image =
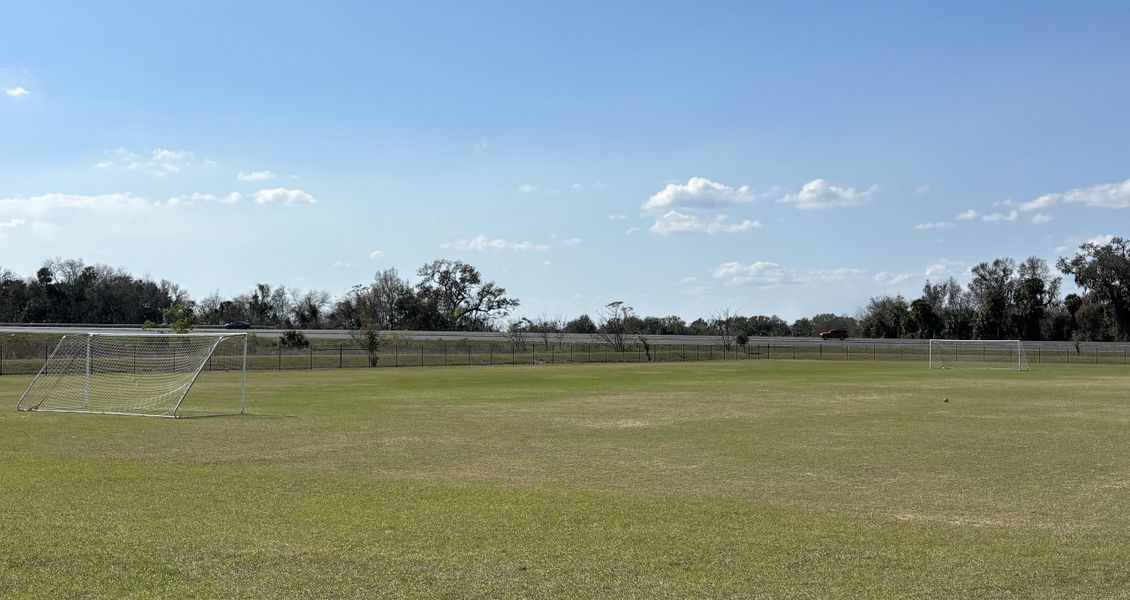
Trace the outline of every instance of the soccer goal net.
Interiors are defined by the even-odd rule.
[[[18,402],[19,410],[73,412],[172,417],[243,413],[246,396],[246,334],[148,334],[87,333],[64,335]],[[204,401],[187,410],[181,405],[204,370],[233,373],[239,378],[210,391]]]
[[[1026,371],[1031,370],[1021,340],[963,340],[931,339],[929,343],[929,369],[962,368],[988,368]]]

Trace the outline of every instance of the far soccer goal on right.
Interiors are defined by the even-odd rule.
[[[966,340],[932,339],[929,342],[929,369],[996,369],[1026,371],[1031,370],[1021,340]]]

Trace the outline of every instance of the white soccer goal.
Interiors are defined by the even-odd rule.
[[[17,409],[29,411],[55,411],[169,417],[244,413],[246,398],[247,334],[216,333],[168,334],[85,333],[64,335],[18,402]],[[183,411],[182,402],[204,369],[239,374],[238,391],[234,382],[219,391],[219,397],[208,397],[199,410]]]
[[[1028,371],[1030,367],[1024,350],[1023,343],[1019,340],[965,340],[931,339],[929,343],[929,369],[966,368],[984,368]]]

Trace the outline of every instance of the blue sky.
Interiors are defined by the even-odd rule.
[[[439,257],[467,260],[521,299],[525,315],[594,313],[607,301],[623,299],[642,313],[704,316],[724,308],[794,318],[826,311],[850,313],[881,292],[916,296],[927,277],[964,276],[970,265],[999,256],[1056,258],[1087,240],[1130,234],[1130,5],[1123,2],[784,3],[435,3],[141,2],[3,2],[0,24],[0,266],[28,275],[48,256],[79,257],[178,282],[197,296],[240,293],[259,281],[340,294],[386,267],[410,276],[419,265]]]

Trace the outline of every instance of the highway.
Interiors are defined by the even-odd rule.
[[[749,345],[792,346],[803,347],[821,345],[859,347],[922,349],[928,348],[928,339],[893,339],[851,338],[845,341],[835,340],[824,341],[817,337],[751,337]],[[0,324],[0,334],[19,333],[58,334],[95,332],[100,333],[153,333],[167,331],[159,329],[145,329],[139,326],[114,326],[49,324],[37,325],[15,324]],[[496,332],[384,331],[383,336],[409,341],[425,340],[456,341],[506,342],[510,339],[506,333]],[[722,345],[722,338],[717,336],[682,335],[646,335],[647,341],[653,345]],[[278,337],[288,329],[256,328],[245,330],[226,330],[221,327],[199,326],[194,331],[198,333],[212,332],[247,333],[265,337]],[[1130,352],[1130,342],[1080,342],[1079,351]],[[350,329],[306,329],[301,331],[308,339],[350,340]],[[601,339],[589,334],[549,334],[550,343],[580,344],[601,343]],[[1074,349],[1074,342],[1058,342],[1041,341],[1024,343],[1026,350],[1064,351]],[[541,334],[526,334],[527,342],[542,341]],[[629,341],[636,341],[633,335]]]

